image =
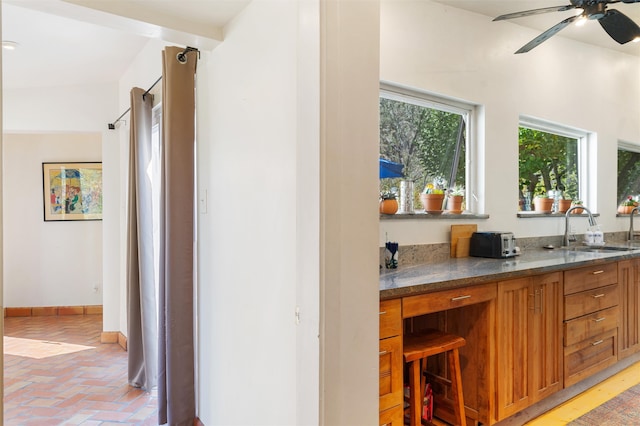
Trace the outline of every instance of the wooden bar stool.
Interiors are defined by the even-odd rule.
[[[422,332],[405,335],[403,346],[404,361],[409,364],[410,414],[410,426],[421,426],[423,400],[426,384],[426,380],[422,372],[426,367],[427,357],[446,352],[451,378],[451,390],[454,403],[454,414],[457,421],[457,425],[466,426],[466,420],[463,397],[458,347],[464,346],[466,342],[464,338],[436,330],[429,330]]]

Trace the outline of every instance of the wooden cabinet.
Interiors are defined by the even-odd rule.
[[[622,359],[635,353],[640,351],[640,258],[618,262],[618,273],[619,301],[620,319],[618,331],[618,359]]]
[[[620,321],[619,301],[620,293],[618,282],[618,263],[590,266],[564,272],[564,378],[565,386],[570,386],[587,377],[617,362],[618,356],[618,325]]]
[[[379,325],[380,333],[379,356],[380,360],[379,375],[379,397],[380,425],[403,426],[403,355],[402,332],[401,299],[384,301],[380,302],[380,318]]]
[[[497,343],[496,359],[497,363],[497,417],[500,421],[563,388],[562,359],[562,304],[562,273],[557,272],[538,276],[498,282],[497,319],[496,317]]]

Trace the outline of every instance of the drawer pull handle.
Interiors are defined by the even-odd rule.
[[[605,270],[600,270],[596,271],[593,271],[592,273],[593,275],[597,275],[605,272],[603,271]]]
[[[604,294],[599,294],[595,295],[592,295],[593,298],[597,298],[604,297]]]
[[[600,322],[606,319],[606,317],[603,317],[599,318],[592,320],[597,323],[598,322]]]
[[[382,356],[388,353],[388,351],[380,351],[379,354],[379,356]]]
[[[593,341],[592,346],[596,346],[604,342],[603,340],[599,340],[594,342]]]
[[[471,298],[471,295],[466,295],[462,296],[459,296],[451,298],[451,301],[457,301],[466,299]]]
[[[386,311],[382,311],[378,313],[381,315],[383,315],[387,313]]]

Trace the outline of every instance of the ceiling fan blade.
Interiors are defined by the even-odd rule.
[[[573,22],[581,17],[581,15],[577,15],[568,18],[560,22],[554,26],[550,28],[535,38],[515,52],[516,54],[528,52],[548,39]]]
[[[635,39],[635,38],[640,37],[640,27],[626,15],[614,9],[608,9],[604,17],[603,17],[598,20],[603,29],[617,42],[620,44],[624,44]]]
[[[550,12],[554,12],[570,10],[577,7],[573,5],[567,5],[565,6],[558,6],[542,8],[525,11],[501,15],[493,19],[493,21],[497,21],[510,19],[528,16],[546,13]]]

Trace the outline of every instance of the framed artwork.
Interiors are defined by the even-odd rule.
[[[87,162],[85,163],[42,163],[43,179],[44,215],[44,221],[102,220],[102,162]]]

